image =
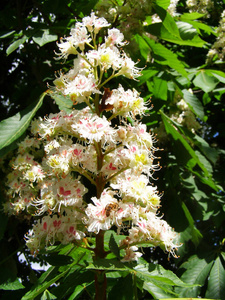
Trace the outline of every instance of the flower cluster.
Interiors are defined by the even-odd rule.
[[[218,57],[221,61],[224,61],[225,59],[225,10],[224,10],[221,15],[221,17],[217,31],[218,36],[215,42],[212,47],[209,51],[207,55],[207,60],[206,62],[208,63],[212,61],[214,57]]]
[[[70,98],[75,103],[83,103],[85,107],[79,110],[74,108],[70,113],[62,111],[56,114],[51,114],[47,117],[34,120],[31,125],[31,135],[19,144],[18,155],[10,162],[13,170],[8,176],[8,195],[11,205],[5,204],[5,210],[11,213],[17,213],[25,211],[39,217],[33,228],[26,236],[27,244],[31,251],[35,252],[44,247],[57,242],[64,244],[72,242],[79,245],[92,234],[96,234],[109,229],[113,226],[117,227],[118,231],[126,233],[126,237],[118,246],[126,251],[122,261],[136,260],[141,254],[137,250],[139,245],[148,243],[152,246],[160,246],[163,250],[173,252],[176,247],[174,240],[176,235],[172,228],[156,214],[160,205],[160,196],[156,187],[149,183],[155,170],[159,169],[159,164],[154,164],[154,139],[147,129],[139,120],[146,110],[148,104],[135,89],[124,89],[122,85],[115,89],[111,89],[107,86],[109,81],[120,75],[130,78],[135,78],[139,76],[140,71],[120,47],[125,45],[122,33],[118,30],[109,28],[110,24],[103,18],[98,18],[93,12],[90,17],[83,18],[82,22],[77,22],[70,35],[58,44],[60,52],[58,56],[65,59],[70,55],[75,55],[73,67],[66,75],[61,72],[54,82],[55,86],[50,89],[50,95],[60,94]],[[97,37],[102,28],[106,28],[108,33],[102,43],[98,43]]]

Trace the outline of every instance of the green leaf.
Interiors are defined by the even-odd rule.
[[[197,34],[197,30],[190,24],[185,22],[179,21],[177,22],[176,23],[176,24],[179,30],[180,36],[183,40],[192,40]]]
[[[194,160],[204,172],[207,177],[209,175],[207,170],[203,164],[201,162],[195,152],[192,148],[184,138],[179,132],[179,131],[175,129],[173,125],[170,123],[172,122],[161,110],[161,114],[163,122],[164,122],[165,128],[168,134],[171,134],[174,139],[174,140],[178,140],[181,142],[188,153]],[[174,122],[173,123],[174,125]]]
[[[193,12],[191,13],[183,13],[180,17],[181,20],[195,20],[203,17],[205,14],[202,14],[197,12]]]
[[[140,35],[136,34],[135,37],[135,39],[138,45],[139,45],[139,49],[141,54],[146,61],[150,52],[149,46],[148,45],[145,41]]]
[[[115,254],[118,259],[120,259],[120,251],[118,246],[116,242],[113,234],[111,234],[109,242],[109,247],[111,251]]]
[[[64,277],[69,270],[68,268],[67,270],[66,270],[58,275],[54,277],[48,281],[43,281],[43,277],[41,275],[41,277],[38,281],[36,285],[22,297],[22,300],[32,300],[36,297],[41,293],[43,292],[53,284],[57,282],[60,278]],[[48,277],[46,276],[46,272],[42,275],[45,275],[44,277]],[[50,268],[52,272],[55,269]],[[49,273],[48,271],[47,276]]]
[[[51,254],[53,255],[48,255],[44,257],[45,261],[47,261],[50,265],[55,266],[61,266],[71,264],[73,261],[73,259],[69,256],[57,254]]]
[[[132,278],[131,274],[128,274],[127,276],[123,278],[123,277],[118,280],[111,290],[108,296],[108,300],[113,300],[118,299],[122,300],[133,299],[133,285]]]
[[[17,290],[25,288],[19,280],[17,277],[16,280],[12,282],[9,281],[0,285],[0,290]]]
[[[92,263],[87,266],[86,269],[99,270],[103,270],[120,271],[128,271],[127,267],[121,262],[116,259],[100,259],[96,260]]]
[[[162,21],[164,23],[162,23],[163,25],[166,29],[172,36],[176,36],[176,37],[180,38],[179,30],[178,29],[176,23],[171,15],[164,9],[162,7],[155,4],[153,6],[156,12]]]
[[[38,33],[34,34],[36,35],[32,38],[35,43],[36,43],[41,47],[48,43],[55,41],[58,39],[58,35],[54,34],[51,34],[49,30],[50,29],[41,29]]]
[[[172,29],[169,26],[165,27],[164,22],[162,23],[157,23],[146,26],[146,29],[149,33],[169,42],[174,43],[180,45],[184,45],[196,47],[202,47],[205,43],[198,35],[197,31],[194,27],[194,26],[186,22],[178,22],[176,23],[173,21],[176,27],[176,29],[173,34]],[[175,32],[178,31],[178,33]]]
[[[221,71],[217,70],[206,70],[207,74],[211,75],[218,79],[220,82],[225,83],[225,73]]]
[[[182,90],[184,100],[186,101],[192,111],[202,120],[203,120],[204,116],[204,109],[200,101],[195,95],[188,91],[189,90],[183,89],[185,90]]]
[[[178,56],[162,45],[147,37],[148,36],[143,36],[143,37],[148,44],[149,46],[152,50],[153,51],[155,60],[160,64],[165,65],[167,65],[181,74],[186,77],[187,77],[187,74],[184,68],[184,66],[179,60],[177,57]]]
[[[7,32],[1,35],[0,38],[1,39],[3,39],[9,37],[15,33],[17,31],[13,30],[8,32]]]
[[[6,50],[7,55],[11,54],[14,51],[18,48],[19,48],[20,45],[24,44],[28,37],[25,35],[23,35],[23,37],[19,39],[18,39],[11,44]]]
[[[159,71],[159,70],[154,69],[150,68],[152,69],[144,70],[142,72],[142,76],[139,77],[139,81],[138,85],[141,85],[151,78],[155,76]]]
[[[206,297],[214,299],[225,299],[225,269],[219,255],[216,259],[209,275],[208,286],[207,285]]]
[[[170,0],[155,0],[155,3],[159,6],[160,6],[166,10],[168,8],[170,4]]]
[[[198,229],[196,228],[194,224],[195,224],[194,220],[191,215],[187,207],[183,201],[181,205],[187,219],[190,227],[191,229],[192,240],[196,247],[199,243],[203,236],[202,235]]]
[[[200,88],[205,92],[207,93],[211,91],[216,87],[219,82],[219,81],[216,77],[212,76],[212,74],[206,70],[200,70],[196,75],[195,80],[194,78],[193,82],[195,86]]]
[[[54,99],[60,110],[62,110],[69,114],[72,110],[73,105],[73,101],[71,100],[69,96],[66,96],[61,94],[53,93],[50,92],[48,93],[51,98]]]
[[[22,111],[11,117],[0,122],[0,149],[1,149],[7,146],[20,137],[25,131],[28,127],[32,119],[37,111],[41,106],[46,93],[43,93],[37,102],[33,103],[25,109]]]
[[[172,295],[176,295],[173,290],[172,286],[178,286],[187,287],[187,284],[185,283],[176,276],[172,271],[166,270],[160,265],[150,264],[140,264],[134,268],[135,274],[136,276],[144,281],[143,288],[147,290],[154,298],[158,298],[167,297],[167,298]]]
[[[181,269],[185,268],[186,270],[181,277],[182,280],[188,284],[193,284],[204,285],[204,284],[208,277],[211,268],[213,263],[213,257],[211,256],[206,257],[203,259],[199,258],[197,255],[193,255],[193,256],[189,258],[189,260],[181,265]],[[196,286],[194,287],[185,288],[181,288],[177,287],[175,291],[178,292],[180,297],[195,297],[199,296],[200,286]]]
[[[41,298],[41,300],[46,300],[57,299],[57,297],[56,297],[52,294],[46,289],[43,294]]]
[[[144,281],[143,285],[143,289],[144,289],[150,293],[154,298],[155,299],[160,299],[165,298],[167,299],[171,297],[171,294],[173,294],[176,300],[177,293],[176,295],[172,290],[172,289],[165,288],[164,285],[160,284],[152,283],[154,282]],[[174,299],[173,297],[172,299]]]
[[[153,94],[156,99],[167,100],[167,89],[168,91],[167,81],[157,77],[153,77]]]

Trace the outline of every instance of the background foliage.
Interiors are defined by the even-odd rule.
[[[159,249],[143,248],[144,258],[138,266],[125,268],[120,264],[109,266],[100,263],[85,265],[85,261],[92,262],[88,253],[72,246],[53,248],[47,253],[42,253],[37,257],[32,257],[24,246],[23,237],[32,222],[24,216],[6,216],[1,210],[0,223],[0,232],[1,266],[0,279],[1,299],[35,299],[75,299],[79,298],[87,299],[93,292],[94,287],[92,270],[105,268],[108,272],[108,298],[131,299],[138,295],[138,299],[182,297],[202,297],[216,299],[225,299],[225,253],[224,246],[225,204],[224,190],[225,146],[225,75],[224,71],[225,61],[218,56],[207,62],[207,54],[219,35],[216,29],[219,25],[220,16],[225,7],[225,1],[214,1],[214,5],[209,12],[211,17],[207,18],[198,12],[189,12],[184,1],[179,1],[177,7],[177,15],[172,17],[167,11],[170,2],[166,0],[153,0],[151,12],[144,12],[145,26],[130,33],[133,39],[128,49],[132,58],[140,61],[138,66],[145,68],[139,82],[135,83],[137,89],[142,90],[142,97],[151,98],[153,108],[143,121],[158,137],[157,147],[165,149],[160,152],[162,168],[155,183],[164,194],[160,211],[171,226],[179,233],[180,240],[184,245],[178,249],[179,259],[169,258]],[[75,20],[87,15],[99,4],[97,0],[85,1],[60,0],[26,1],[5,1],[1,2],[0,18],[1,22],[0,35],[1,59],[1,98],[0,109],[1,113],[0,136],[1,156],[10,158],[18,142],[23,136],[33,116],[43,116],[51,112],[57,112],[59,108],[70,109],[67,104],[56,98],[56,103],[43,94],[54,79],[54,72],[60,69],[60,61],[53,59],[57,40],[68,33]],[[36,262],[53,265],[45,272],[38,270],[32,265]],[[4,204],[4,172],[8,166],[2,163],[1,183],[2,187],[1,200]],[[109,231],[107,245],[116,252],[114,236]],[[162,22],[151,24],[147,16],[156,14],[161,18]],[[120,28],[127,17],[123,16],[114,20],[114,26]],[[177,104],[182,98],[187,103],[186,113]],[[126,1],[118,1],[118,6],[123,7]],[[129,288],[131,286],[138,287],[138,292]],[[199,284],[190,287],[182,283]],[[182,123],[179,118],[183,111]],[[26,260],[21,260],[22,252]]]

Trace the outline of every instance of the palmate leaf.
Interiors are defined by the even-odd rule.
[[[225,269],[220,257],[219,255],[216,259],[209,275],[208,286],[207,285],[206,297],[216,299],[214,298],[221,299],[225,299]]]
[[[137,264],[139,265],[134,268],[135,274],[138,278],[139,278],[144,281],[143,286],[143,288],[149,292],[154,298],[159,298],[166,297],[166,298],[172,295],[177,296],[173,289],[174,286],[180,286],[187,287],[187,284],[185,283],[176,276],[172,271],[166,270],[160,265],[148,264]]]
[[[196,255],[191,256],[188,261],[182,264],[180,268],[185,268],[186,270],[181,277],[182,280],[188,284],[198,284],[199,286],[185,288],[181,288],[179,287],[175,289],[177,293],[179,293],[180,298],[181,297],[195,297],[199,296],[200,286],[204,284],[207,279],[213,263],[213,257],[214,256],[210,255],[209,256],[204,258],[200,258]]]
[[[46,93],[43,93],[37,102],[33,103],[25,109],[22,111],[11,117],[0,122],[0,149],[1,149],[9,145],[21,136],[25,131],[28,127],[32,119],[37,111],[41,106]]]

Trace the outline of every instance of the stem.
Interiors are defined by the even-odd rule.
[[[105,271],[103,270],[97,270],[95,274],[95,282],[96,294],[95,299],[98,300],[106,300],[106,290],[107,284]],[[106,253],[104,249],[104,233],[106,233],[102,230],[100,230],[98,234],[96,236],[96,242],[95,255],[95,259],[103,259],[106,255]]]
[[[104,189],[105,183],[101,173],[101,169],[103,164],[103,155],[101,146],[101,142],[97,142],[99,143],[95,143],[95,145],[97,156],[97,168],[98,174],[96,180],[97,198],[99,199]],[[96,270],[95,275],[95,286],[96,292],[95,299],[98,300],[106,300],[106,290],[107,284],[106,279],[106,275],[104,270]],[[100,230],[98,234],[96,236],[96,240],[95,255],[94,259],[104,259],[107,254],[104,249],[104,235],[105,231],[101,230]]]

